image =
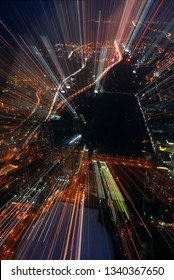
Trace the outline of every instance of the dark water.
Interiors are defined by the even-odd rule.
[[[68,111],[64,112],[61,120],[54,125],[55,129],[55,138],[56,142],[60,142],[61,137],[65,138],[76,133],[82,133],[84,141],[89,149],[96,149],[103,153],[110,153],[115,155],[142,156],[142,151],[144,148],[142,140],[149,139],[142,115],[135,97],[131,95],[124,95],[116,93],[99,93],[95,95],[94,94],[82,96],[75,100],[74,100],[77,107],[77,112],[84,115],[87,124],[83,124],[81,120],[75,120]],[[150,144],[148,148],[151,150]]]

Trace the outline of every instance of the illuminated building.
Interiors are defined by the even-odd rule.
[[[54,131],[53,133],[52,123],[50,122],[43,122],[41,125],[40,131],[41,143],[40,142],[41,153],[43,153],[43,157],[46,165],[54,161],[55,155],[54,137]]]

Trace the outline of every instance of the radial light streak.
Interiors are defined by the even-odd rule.
[[[82,43],[83,37],[88,38],[82,34],[82,29],[78,31],[81,33],[81,43],[79,47],[77,42],[72,46],[77,45],[76,49],[70,52],[72,61],[70,67],[68,65],[68,57],[61,49],[61,58],[58,58],[53,45],[52,44],[52,33],[48,34],[39,34],[40,30],[33,29],[34,31],[30,39],[28,39],[26,35],[24,40],[20,34],[18,38],[1,22],[8,33],[11,35],[15,42],[19,47],[18,54],[15,50],[16,58],[12,70],[14,74],[14,79],[12,75],[10,83],[10,87],[15,87],[15,95],[22,96],[23,105],[19,106],[16,100],[15,109],[20,111],[17,113],[23,120],[18,122],[11,130],[9,138],[12,136],[16,138],[22,139],[23,135],[28,135],[23,142],[23,144],[17,142],[15,148],[17,152],[16,158],[20,158],[23,154],[22,152],[32,142],[40,127],[36,120],[43,121],[49,121],[52,111],[61,110],[66,106],[75,114],[75,110],[69,102],[68,100],[71,100],[79,94],[84,92],[92,87],[97,83],[97,87],[99,84],[99,80],[118,62],[116,58],[116,63],[110,66],[106,64],[106,60],[110,61],[110,52],[111,50],[107,49],[105,59],[102,61],[97,62],[98,55],[95,50],[100,51],[101,47],[100,44],[105,45],[100,42],[99,25],[97,29],[98,41]],[[78,89],[80,82],[76,83],[75,93],[69,94],[69,90],[66,90],[68,97],[64,97],[60,91],[68,81],[71,85],[71,78],[79,79],[79,74],[88,66],[91,54],[95,56],[94,64],[98,71],[94,84],[89,82],[93,80],[92,76],[89,80],[88,84],[81,85],[81,89]],[[81,2],[77,3],[78,9],[78,13],[76,18],[78,23],[83,21],[83,32],[86,32],[84,20],[82,20],[81,9]],[[25,85],[25,81],[30,79],[30,84],[33,83],[33,88],[31,93],[27,91],[23,86],[21,90],[21,83]],[[80,51],[82,67],[77,66],[75,56],[79,56]],[[87,22],[92,15],[88,14],[86,18]],[[66,26],[65,22],[61,22],[61,27]],[[92,45],[96,45],[97,49],[92,50]],[[99,9],[99,19],[103,18]],[[23,73],[24,78],[20,78],[19,73]],[[70,11],[69,7],[65,4],[68,13]],[[22,111],[22,107],[26,108],[26,112]],[[60,5],[62,10],[64,6],[63,3]],[[67,42],[68,40],[68,27],[67,29]],[[56,5],[56,12],[59,13]],[[58,49],[62,48],[61,43]],[[83,62],[83,53],[85,57]],[[91,76],[96,75],[94,72]],[[103,32],[101,36],[105,36]],[[36,35],[39,36],[36,40]],[[38,45],[39,38],[41,39]],[[7,41],[8,46],[10,47],[10,45]],[[66,43],[66,48],[69,48]],[[107,37],[110,36],[108,32]],[[43,47],[41,48],[41,42]],[[58,99],[60,95],[60,101]],[[105,40],[105,38],[100,39]],[[10,97],[10,92],[8,94]]]
[[[168,23],[164,29],[164,31],[158,31],[159,35],[157,38],[153,43],[151,47],[147,51],[142,59],[143,60],[148,60],[148,58],[153,52],[155,48],[155,46],[156,48],[163,39],[165,35],[166,37],[166,33],[172,29],[170,28],[172,28],[170,23]],[[156,32],[156,30],[152,30],[155,32]],[[150,31],[150,28],[149,29]]]
[[[133,43],[136,39],[137,36],[138,38],[138,31],[139,33],[141,26],[142,28],[141,23],[143,23],[144,22],[146,17],[152,6],[152,1],[150,0],[147,1],[149,2],[145,1],[141,3],[143,4],[140,10],[138,11],[142,11],[141,12],[137,18],[136,23],[137,21],[136,27],[133,32],[127,46],[128,49],[130,49],[130,48],[133,44]]]
[[[99,60],[100,62],[98,66],[97,75],[97,79],[100,77],[103,71],[104,63],[104,61],[106,57],[107,50],[106,46],[103,46],[101,50],[100,56]],[[95,90],[93,91],[98,92],[99,86],[100,81],[98,79],[97,83],[96,81]]]
[[[46,49],[49,50],[49,54],[52,60],[52,61],[56,67],[57,72],[60,74],[62,80],[66,79],[65,78],[65,73],[64,75],[63,70],[55,54],[55,51],[53,51],[54,49],[49,40],[46,36],[41,36],[41,38],[43,42]]]
[[[83,223],[84,207],[84,201],[85,197],[84,193],[83,193],[80,205],[81,209],[80,210],[80,220],[79,224],[80,223],[78,235],[78,241],[79,239],[78,246],[77,256],[76,259],[79,260],[80,260],[81,253],[82,239],[82,235]]]
[[[94,66],[94,70],[93,71],[95,77],[96,69],[96,62],[98,53],[97,55],[97,53],[99,41],[99,36],[100,28],[101,14],[101,9],[99,12],[98,26],[97,29],[97,36],[95,46],[95,51]]]
[[[121,30],[120,34],[117,34],[116,41],[117,39],[117,42],[119,37],[119,42],[122,42],[123,35],[125,31],[126,27],[127,24],[130,19],[130,16],[136,1],[137,0],[135,0],[131,1],[131,3],[127,8],[128,2],[126,4],[124,9],[122,18],[120,23],[121,29]],[[124,14],[126,18],[125,20],[124,18]],[[128,10],[127,12],[126,14],[126,10]]]
[[[133,55],[138,46],[146,33],[149,28],[149,27],[151,24],[153,20],[157,14],[165,0],[161,0],[158,6],[152,16],[150,20],[149,20],[147,25],[140,37],[138,41],[132,51],[132,55]]]
[[[9,192],[9,201],[1,208],[2,226],[1,250],[3,257],[22,259],[26,257],[33,258],[40,254],[41,259],[80,259],[83,247],[83,239],[82,230],[85,225],[85,208],[89,199],[92,195],[101,212],[103,205],[107,205],[115,235],[123,259],[139,259],[143,244],[142,235],[152,238],[151,226],[159,231],[159,222],[153,218],[149,228],[144,208],[139,207],[138,197],[148,204],[152,199],[146,194],[147,189],[156,201],[160,201],[161,205],[167,205],[173,201],[173,191],[169,177],[174,176],[169,172],[173,164],[173,102],[173,70],[174,66],[173,53],[173,1],[127,0],[110,1],[104,0],[99,1],[87,0],[80,1],[43,1],[40,6],[42,12],[35,19],[28,21],[21,14],[21,20],[26,20],[27,31],[25,35],[15,23],[11,30],[4,21],[0,21],[2,28],[2,43],[0,51],[2,67],[1,80],[2,84],[0,98],[1,113],[0,150],[0,178],[1,190],[4,197]],[[118,158],[97,155],[91,169],[85,147],[78,157],[78,167],[68,173],[66,163],[74,152],[74,142],[81,139],[80,135],[70,141],[65,156],[57,155],[57,159],[52,156],[54,148],[50,140],[52,135],[49,130],[51,116],[62,112],[65,107],[74,115],[76,114],[76,97],[95,87],[94,92],[98,92],[100,82],[111,69],[122,61],[137,69],[135,80],[139,77],[139,71],[144,66],[151,69],[140,83],[143,88],[136,96],[155,152],[166,166],[155,166],[145,160],[122,157]],[[172,248],[170,239],[172,235],[168,226],[165,222],[161,234],[169,249]],[[38,249],[45,243],[41,254]],[[31,9],[37,4],[31,1]],[[167,179],[160,171],[168,175]],[[21,244],[16,251],[17,243]],[[13,13],[14,19],[18,15]]]
[[[81,133],[80,135],[79,135],[72,139],[69,143],[70,144],[74,143],[74,142],[82,137]]]

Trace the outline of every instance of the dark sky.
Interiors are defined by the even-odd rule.
[[[44,14],[44,8],[48,15],[49,15],[51,5],[53,1],[54,0],[4,0],[0,0],[0,17],[3,22],[14,32],[23,35],[26,33],[30,33],[33,26],[37,25],[38,28],[38,23]]]
[[[28,23],[35,17],[39,16],[41,12],[41,10],[39,8],[38,2],[41,2],[38,0],[34,0],[36,1],[30,0],[1,0],[0,3],[0,15],[2,20],[12,27],[18,28],[22,30],[26,29],[25,28],[25,24],[23,26],[23,23]],[[35,2],[35,5],[32,4]],[[25,18],[25,22],[24,20]]]

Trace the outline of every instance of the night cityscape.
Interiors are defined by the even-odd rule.
[[[0,10],[1,41],[0,48],[0,207],[0,252],[1,260],[174,260],[174,0],[17,0],[0,0]]]

